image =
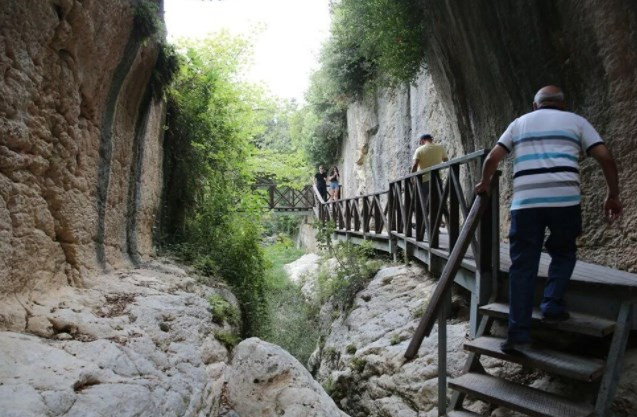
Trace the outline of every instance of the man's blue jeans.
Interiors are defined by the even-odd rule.
[[[510,308],[508,333],[509,339],[515,342],[530,342],[530,328],[537,273],[543,244],[551,257],[547,280],[541,305],[542,313],[549,315],[556,315],[565,311],[563,299],[576,262],[576,238],[581,232],[581,209],[578,205],[566,207],[546,207],[515,210],[511,212],[510,247],[510,255],[512,263],[509,273],[509,296]],[[547,227],[551,233],[545,242],[545,231]]]

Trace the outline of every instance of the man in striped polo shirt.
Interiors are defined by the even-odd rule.
[[[533,112],[523,115],[510,124],[487,157],[484,165],[481,182],[476,186],[476,193],[488,192],[490,182],[499,162],[509,154],[513,153],[513,196],[511,208],[510,253],[512,263],[509,273],[509,300],[510,306],[508,338],[502,345],[502,351],[513,352],[523,345],[530,343],[530,330],[535,284],[543,244],[552,258],[540,308],[546,320],[565,320],[569,318],[563,300],[568,283],[576,263],[576,238],[581,232],[581,215],[578,159],[583,152],[595,158],[602,168],[609,191],[604,206],[604,214],[610,222],[617,219],[623,210],[619,195],[617,168],[612,156],[599,135],[587,120],[566,110],[564,95],[560,88],[549,85],[539,90],[534,99]],[[546,227],[550,232],[548,239],[544,240]]]

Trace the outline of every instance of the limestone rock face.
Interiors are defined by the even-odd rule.
[[[366,289],[357,295],[352,311],[345,317],[341,317],[332,323],[324,345],[312,358],[318,365],[317,377],[346,412],[353,416],[399,416],[403,417],[436,416],[437,382],[437,326],[433,330],[432,335],[424,340],[416,359],[405,364],[403,355],[435,286],[435,282],[419,267],[395,266],[386,268],[378,272]],[[465,356],[462,347],[468,328],[466,321],[455,321],[448,325],[448,371],[453,374],[458,373],[464,364]],[[331,316],[327,310],[324,315]]]
[[[431,133],[438,142],[444,145],[450,157],[464,154],[462,143],[456,140],[458,133],[453,117],[446,112],[434,87],[431,76],[427,71],[423,71],[413,85],[394,90],[384,89],[374,97],[353,104],[348,108],[347,117],[348,133],[340,151],[341,156],[343,191],[345,197],[386,190],[389,182],[408,174],[411,167],[413,154],[418,146],[418,139],[422,133]]]
[[[346,414],[339,410],[333,401],[325,392],[321,386],[301,364],[287,352],[279,347],[255,338],[242,341],[235,349],[227,376],[228,399],[239,416],[246,417],[258,416],[267,417],[285,416],[290,417],[346,417]]]
[[[303,221],[299,226],[299,230],[295,238],[295,245],[299,248],[304,249],[308,252],[312,252],[316,253],[319,249],[319,244],[317,240],[317,231],[314,227],[315,218],[313,214],[312,215],[306,216]]]
[[[152,250],[150,240],[161,180],[161,138],[159,134],[163,110],[161,103],[142,99],[157,55],[151,43],[143,44],[133,29],[133,2],[126,0],[101,1],[93,0],[4,0],[0,9],[0,68],[4,76],[0,81],[0,261],[0,294],[36,292],[69,284],[80,286],[83,278],[105,267],[127,265],[130,257],[149,255]],[[135,193],[135,177],[143,178]],[[135,151],[136,139],[145,151]],[[140,115],[150,112],[150,116],[140,121]]]
[[[87,289],[65,287],[24,305],[22,311],[28,321],[25,334],[0,331],[0,415],[26,417],[55,416],[192,416],[207,417],[218,411],[224,373],[227,366],[228,352],[214,337],[216,332],[233,330],[227,323],[216,324],[211,314],[205,297],[213,293],[220,294],[237,308],[236,299],[224,288],[213,289],[199,284],[174,265],[155,262],[149,268],[123,271],[93,279],[87,279]]]
[[[316,277],[318,273],[320,256],[314,253],[309,253],[288,264],[284,265],[284,269],[288,276],[290,281],[300,287],[306,299],[315,301],[317,297],[317,283]]]
[[[617,0],[603,2],[570,0],[561,2],[539,1],[523,1],[512,3],[477,1],[467,5],[445,3],[427,4],[424,18],[429,29],[427,36],[427,59],[435,88],[445,109],[456,120],[460,136],[456,136],[467,152],[484,147],[491,147],[512,120],[531,110],[533,95],[542,85],[555,84],[564,87],[570,108],[590,121],[608,144],[618,162],[623,201],[626,207],[625,218],[619,227],[608,228],[600,215],[606,191],[602,172],[594,161],[588,157],[580,166],[583,197],[584,233],[580,242],[582,256],[585,260],[637,272],[637,241],[634,235],[637,219],[636,200],[632,197],[637,191],[637,183],[634,173],[637,143],[634,133],[637,128],[634,112],[637,94],[637,7],[632,0]],[[508,208],[510,193],[510,170],[506,169],[503,180],[502,219],[503,230],[508,227]]]
[[[382,90],[374,97],[350,106],[347,115],[348,133],[341,149],[341,170],[345,196],[385,190],[391,180],[407,174],[419,134],[428,130],[446,147],[450,157],[492,147],[511,121],[532,109],[531,105],[535,92],[544,85],[555,84],[564,87],[570,109],[588,119],[604,138],[618,162],[625,216],[617,227],[607,227],[601,215],[606,189],[602,171],[590,157],[582,161],[580,170],[583,198],[584,233],[579,242],[581,259],[633,272],[637,271],[637,202],[632,196],[637,192],[637,178],[633,173],[637,158],[636,119],[634,112],[637,96],[637,8],[632,0],[615,0],[604,2],[570,0],[558,2],[524,0],[513,3],[479,0],[467,5],[445,2],[424,4],[426,26],[427,68],[410,88],[406,86],[393,91]],[[501,225],[503,239],[508,231],[511,190],[511,169],[509,161],[503,164],[504,174],[501,179]],[[463,182],[470,186],[476,179],[465,178]]]

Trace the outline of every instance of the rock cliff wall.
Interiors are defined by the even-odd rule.
[[[367,98],[350,106],[347,113],[348,136],[341,146],[339,166],[342,166],[343,193],[344,197],[386,190],[390,181],[408,174],[410,170],[413,154],[418,146],[418,139],[421,134],[430,132],[447,150],[451,158],[465,153],[462,143],[455,139],[460,135],[453,116],[445,110],[434,86],[432,78],[427,71],[423,71],[413,84],[396,90],[384,89],[375,96]]]
[[[157,56],[152,42],[143,43],[133,24],[134,2],[129,0],[2,0],[0,10],[0,149],[0,294],[29,292],[68,284],[82,286],[82,277],[107,267],[116,267],[149,254],[152,250],[151,235],[161,182],[161,138],[162,104],[150,98],[147,86]]]
[[[348,112],[348,137],[342,148],[343,174],[345,195],[386,189],[388,180],[405,174],[419,133],[429,131],[446,146],[451,156],[491,147],[508,124],[515,118],[529,111],[534,93],[543,85],[558,84],[565,89],[570,108],[590,120],[606,141],[618,162],[622,192],[626,213],[618,227],[608,227],[600,216],[605,190],[603,175],[592,159],[584,159],[581,164],[584,222],[584,233],[580,241],[581,257],[589,261],[637,272],[636,202],[632,197],[637,191],[637,181],[633,172],[637,155],[637,118],[633,115],[637,102],[637,3],[629,0],[612,0],[607,2],[530,0],[512,2],[481,0],[462,4],[446,0],[423,0],[424,18],[427,23],[427,71],[420,76],[414,86],[393,92],[382,91],[374,98],[352,105]],[[506,163],[502,184],[501,221],[504,233],[508,227],[508,208],[510,197],[510,168]]]

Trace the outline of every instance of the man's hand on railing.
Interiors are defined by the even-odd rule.
[[[487,181],[480,181],[475,187],[475,191],[476,195],[487,194],[485,195],[490,195],[490,181],[486,182]]]

